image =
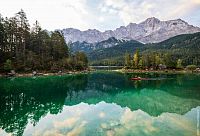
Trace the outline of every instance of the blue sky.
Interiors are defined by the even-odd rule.
[[[22,8],[26,13],[29,21],[32,26],[35,20],[38,20],[43,28],[50,30],[66,28],[76,28],[82,30],[93,29],[97,29],[103,31],[110,29],[112,30],[123,25],[127,25],[132,22],[133,23],[138,23],[144,20],[149,17],[156,17],[162,20],[168,20],[180,18],[186,21],[190,24],[200,27],[200,0],[137,0],[0,0],[0,13],[4,16],[11,17]]]

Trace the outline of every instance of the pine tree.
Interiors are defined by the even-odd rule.
[[[177,64],[176,68],[181,69],[183,68],[182,64],[182,60],[180,59],[177,60]]]
[[[133,57],[133,66],[134,68],[138,68],[139,58],[139,51],[137,49]]]
[[[176,62],[174,62],[174,61],[171,54],[167,53],[165,54],[164,55],[164,60],[165,64],[168,68],[172,68],[176,67]]]
[[[126,52],[125,55],[125,66],[128,68],[132,67],[131,66],[131,55],[130,54]]]
[[[3,19],[0,15],[0,63],[3,65],[0,65],[0,70],[8,71],[12,67],[17,71],[21,71],[25,70],[29,71],[34,70],[51,70],[53,69],[58,70],[62,68],[67,69],[74,69],[77,65],[82,66],[78,69],[82,70],[88,67],[88,63],[87,56],[83,53],[78,53],[74,55],[69,55],[68,45],[66,43],[64,37],[62,33],[58,31],[52,32],[48,32],[42,29],[37,20],[34,25],[31,31],[30,30],[28,21],[25,13],[22,9],[13,17]]]
[[[10,59],[6,60],[6,62],[4,64],[4,69],[7,73],[8,72],[12,69],[12,63]]]
[[[19,63],[21,62],[18,60],[22,60],[23,66],[21,67],[24,67],[26,62],[26,47],[29,43],[29,32],[30,30],[29,25],[25,12],[21,9],[22,10],[18,12],[15,17],[17,22],[17,41],[19,42],[17,46],[20,46],[17,48],[20,53],[21,53],[23,54],[18,54],[17,56],[17,60],[19,61]]]

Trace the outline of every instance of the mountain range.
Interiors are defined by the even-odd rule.
[[[200,32],[196,32],[198,33],[190,34],[186,34],[178,35],[158,43],[154,43],[144,44],[134,40],[123,42],[115,46],[108,48],[104,48],[95,50],[87,53],[89,59],[91,64],[94,65],[124,65],[124,55],[126,52],[132,54],[134,53],[136,49],[140,51],[140,54],[146,54],[144,55],[160,53],[161,54],[170,54],[173,56],[173,60],[175,60],[179,59],[183,60],[183,64],[193,64],[200,65]]]
[[[110,37],[109,39],[99,42],[94,43],[82,42],[77,41],[68,45],[70,45],[70,50],[73,52],[82,51],[87,53],[91,52],[95,50],[101,49],[108,48],[118,45],[122,43],[125,43],[130,40],[121,39],[117,39],[114,37]]]
[[[130,24],[126,26],[122,26],[114,30],[107,30],[103,32],[100,31],[95,29],[89,29],[85,31],[81,31],[77,29],[72,28],[68,28],[61,30],[64,35],[66,42],[70,42],[74,43],[75,42],[79,42],[79,44],[84,42],[84,44],[89,44],[91,47],[96,45],[96,43],[104,41],[112,37],[119,39],[132,40],[136,40],[142,43],[155,43],[160,42],[180,34],[189,34],[197,32],[200,32],[200,28],[189,24],[183,20],[179,19],[166,21],[162,21],[154,17],[151,17],[142,22],[138,24],[134,23],[130,23]],[[93,45],[90,44],[92,43]]]

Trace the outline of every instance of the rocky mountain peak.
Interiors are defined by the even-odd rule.
[[[189,24],[183,20],[179,18],[179,19],[176,20],[179,22],[183,22],[181,23]]]
[[[146,20],[141,23],[142,24],[157,24],[161,22],[160,20],[154,17],[150,17],[152,18],[147,18]]]
[[[130,23],[126,26],[128,27],[129,26],[134,26],[138,24],[135,23]]]
[[[181,19],[172,20],[166,21],[162,21],[157,18],[153,17],[149,18],[148,18],[144,21],[138,24],[134,23],[130,23],[130,24],[126,26],[122,26],[114,30],[108,30],[104,32],[94,29],[90,29],[85,31],[81,31],[77,29],[65,29],[61,30],[63,33],[65,37],[66,42],[72,41],[73,42],[79,41],[81,42],[85,41],[89,43],[101,42],[102,41],[109,39],[110,37],[114,37],[117,39],[124,39],[122,38],[127,37],[133,40],[137,40],[143,43],[148,43],[159,42],[167,39],[174,36],[182,34],[187,34],[191,33],[200,32],[200,28],[188,24],[188,23]]]

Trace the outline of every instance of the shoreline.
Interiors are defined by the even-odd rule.
[[[36,76],[34,77],[41,76],[56,76],[69,75],[84,74],[92,72],[103,71],[101,70],[85,70],[83,71],[74,71],[60,72],[62,73],[57,72],[57,73],[50,72],[44,71],[46,72],[39,72],[35,75],[32,73],[24,73],[22,72],[14,74],[16,75],[11,75],[11,76],[5,73],[0,73],[0,77],[32,77]],[[166,74],[200,74],[200,72],[189,70],[141,70],[125,69],[127,70],[123,69],[118,69],[114,70],[105,70],[108,72],[110,71],[124,73],[149,73]]]
[[[70,75],[83,74],[91,72],[93,70],[86,70],[82,71],[72,71],[64,72],[58,73],[60,72],[55,73],[51,72],[39,72],[36,74],[26,72],[28,73],[25,73],[21,72],[14,74],[16,75],[11,75],[4,73],[0,73],[0,77],[30,77],[45,76],[55,76]]]
[[[116,70],[112,70],[114,71],[124,73],[150,73],[165,74],[198,74],[199,73],[200,75],[200,71],[185,70],[168,70],[170,69],[162,70],[140,70],[126,69],[127,70],[123,69],[120,69]]]

